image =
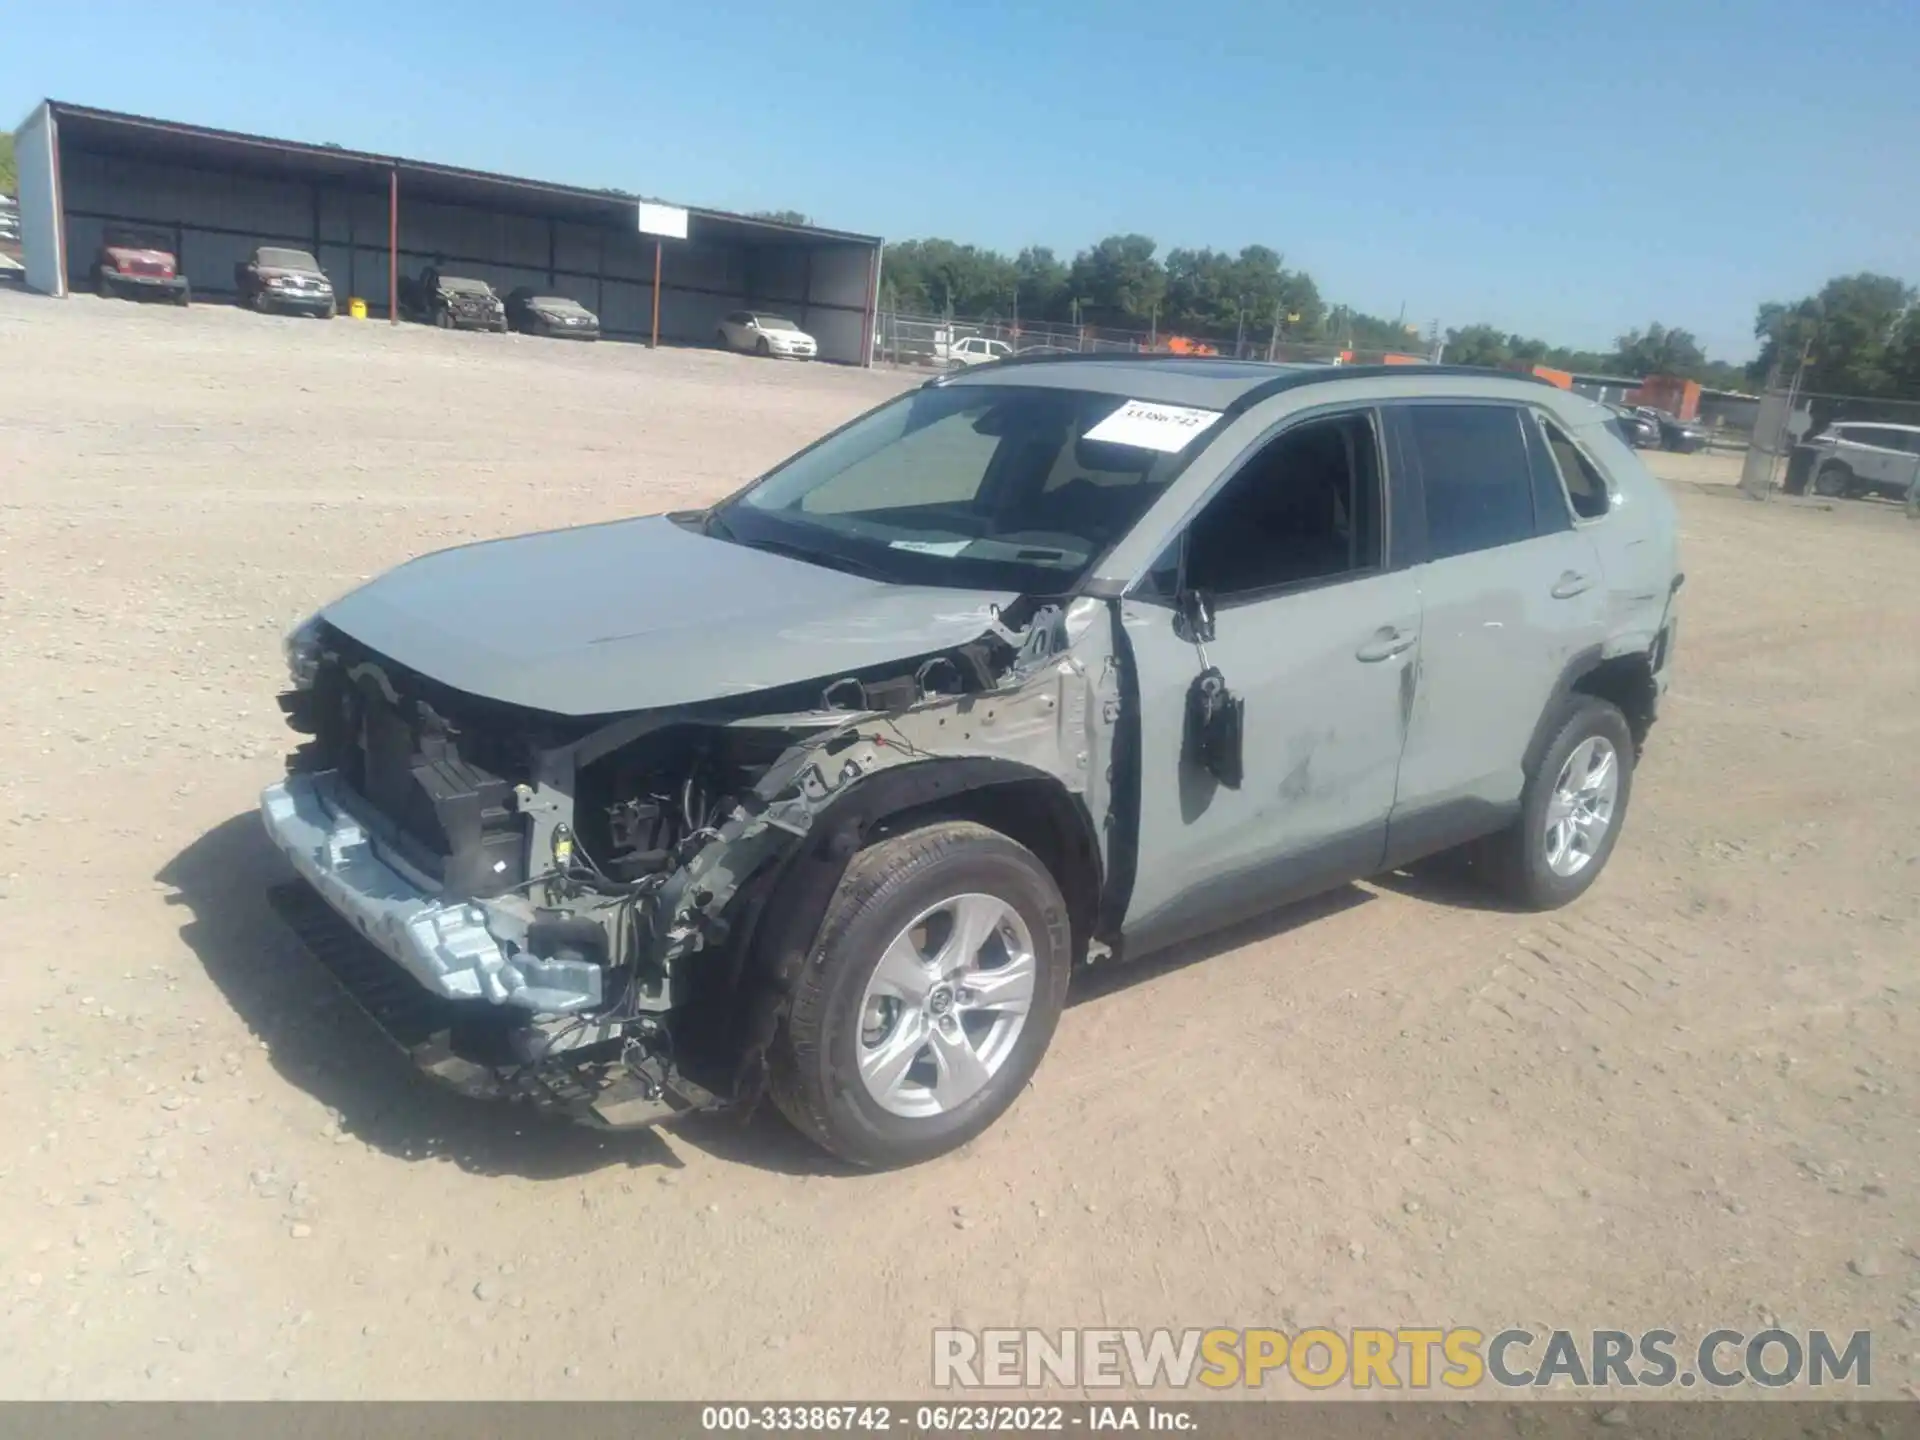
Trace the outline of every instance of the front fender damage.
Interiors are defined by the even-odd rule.
[[[1088,883],[1080,950],[1100,944],[1093,931],[1112,832],[1113,738],[1122,703],[1112,607],[1083,598],[1064,607],[1042,606],[1019,628],[996,621],[989,666],[977,655],[920,657],[904,677],[842,677],[818,686],[818,704],[766,712],[648,714],[623,718],[538,757],[535,780],[517,792],[533,855],[561,855],[564,874],[482,902],[491,932],[510,948],[530,949],[538,926],[567,919],[603,934],[608,1003],[592,1014],[537,1016],[516,1035],[516,1057],[532,1071],[566,1071],[592,1095],[581,1118],[616,1126],[654,1123],[686,1108],[752,1107],[764,1089],[765,1055],[777,1036],[791,986],[849,860],[876,832],[1002,786],[1018,807],[1048,804],[1081,818]],[[564,863],[592,809],[609,802],[595,781],[692,726],[704,754],[781,747],[750,783],[705,811],[688,801],[688,829],[650,872],[632,880]]]

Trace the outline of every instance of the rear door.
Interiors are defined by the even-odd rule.
[[[1498,828],[1518,810],[1527,754],[1543,715],[1573,669],[1597,654],[1606,630],[1607,587],[1596,547],[1575,521],[1544,438],[1529,408],[1511,403],[1449,400],[1401,403],[1390,410],[1397,459],[1417,481],[1424,560],[1415,569],[1423,626],[1415,691],[1389,836],[1389,864]]]

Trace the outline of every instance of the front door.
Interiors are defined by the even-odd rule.
[[[1136,874],[1123,928],[1130,950],[1154,949],[1376,869],[1383,854],[1420,637],[1420,606],[1412,575],[1385,565],[1383,463],[1378,415],[1366,409],[1320,414],[1293,422],[1258,447],[1231,473],[1153,574],[1121,606],[1139,691],[1140,818]],[[1211,595],[1216,631],[1204,657],[1244,703],[1243,774],[1237,789],[1223,784],[1192,750],[1187,698],[1204,660],[1172,601],[1183,586]]]

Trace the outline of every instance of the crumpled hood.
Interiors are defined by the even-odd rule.
[[[311,280],[330,287],[330,282],[324,272],[302,268],[267,266],[259,266],[256,272],[261,279],[290,279],[294,278]]]
[[[572,717],[685,705],[844,673],[965,643],[986,633],[994,605],[1009,605],[1014,594],[889,584],[700,535],[660,515],[462,546],[409,561],[325,607],[320,618],[379,654],[464,693]]]

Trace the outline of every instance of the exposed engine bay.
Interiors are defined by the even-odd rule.
[[[1090,937],[1106,859],[1104,817],[1119,683],[1106,604],[1083,598],[1068,609],[1023,601],[1024,615],[996,616],[978,641],[895,665],[671,709],[592,717],[553,715],[460,693],[382,657],[322,621],[311,624],[288,650],[295,686],[280,699],[291,726],[311,739],[289,758],[287,780],[263,797],[270,832],[316,892],[450,1010],[422,1064],[467,1088],[562,1103],[579,1117],[610,1125],[647,1124],[688,1109],[757,1099],[756,1066],[779,1020],[784,969],[800,962],[835,880],[868,827],[914,806],[1013,804],[1024,781],[1061,799],[1027,807],[1028,843],[1084,883],[1076,900]]]

